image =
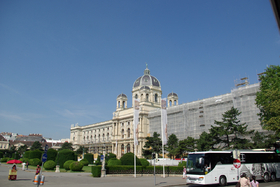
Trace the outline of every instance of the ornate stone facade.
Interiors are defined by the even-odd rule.
[[[127,96],[124,94],[120,94],[117,98],[117,105],[116,110],[113,114],[113,118],[111,120],[99,123],[83,126],[72,125],[70,137],[70,142],[77,148],[81,145],[89,148],[89,152],[97,154],[102,152],[104,148],[108,152],[116,153],[118,159],[124,154],[128,152],[134,152],[133,121],[133,113],[134,115],[133,107],[127,109]],[[146,136],[150,136],[149,129],[150,130],[148,116],[149,112],[160,108],[160,103],[162,94],[160,82],[155,77],[150,75],[150,70],[146,67],[144,75],[136,79],[133,85],[132,94],[132,102],[134,98],[140,100],[139,125],[138,144],[135,149],[137,157],[142,157],[142,149],[144,145]],[[172,101],[174,104],[174,97]]]

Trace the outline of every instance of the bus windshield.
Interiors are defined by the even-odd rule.
[[[187,173],[190,174],[194,174],[205,175],[204,168],[204,156],[206,155],[202,154],[190,154],[188,155],[187,166]]]

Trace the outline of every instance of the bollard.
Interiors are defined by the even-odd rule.
[[[35,175],[34,180],[34,185],[40,184],[39,183],[40,179],[40,176],[39,175]]]
[[[44,185],[44,182],[45,178],[43,174],[40,181],[40,185]]]

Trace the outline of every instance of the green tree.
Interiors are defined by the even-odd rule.
[[[81,146],[76,150],[76,154],[80,155],[84,153],[84,154],[88,153],[88,148],[84,147],[85,146]]]
[[[171,134],[168,138],[167,145],[167,149],[165,149],[169,152],[169,156],[170,158],[174,157],[172,158],[176,157],[177,154],[178,156],[178,139],[176,135],[175,134]]]
[[[210,134],[212,133],[207,133],[204,131],[200,136],[198,140],[197,141],[197,147],[198,151],[207,151],[211,149],[211,150],[215,150],[214,145],[216,144],[215,137]]]
[[[42,145],[39,141],[35,141],[32,145],[30,149],[31,150],[33,151],[38,149],[39,150],[43,151],[42,146]]]
[[[73,143],[64,142],[66,143],[63,143],[62,147],[58,150],[61,150],[68,149],[72,151],[73,151],[72,144]]]
[[[147,142],[146,140],[144,147],[146,149],[142,149],[143,154],[142,155],[146,158],[150,158],[152,153],[154,152],[155,153],[161,153],[162,149],[162,142],[160,138],[160,134],[159,134],[156,132],[154,132],[152,137],[146,137]]]
[[[268,130],[273,131],[280,136],[280,66],[270,65],[272,66],[267,67],[265,72],[259,77],[261,82],[260,83],[260,90],[256,95],[256,104],[260,111],[258,114],[260,117],[261,124],[263,128],[264,129]]]
[[[24,152],[27,151],[27,147],[28,149],[27,145],[23,145],[18,148],[18,153],[21,155],[23,155]]]
[[[193,152],[195,148],[195,139],[191,137],[187,137],[187,139],[181,140],[179,141],[179,145],[177,151],[180,156],[181,154],[181,158],[185,153],[189,152]]]
[[[244,148],[248,148],[249,144],[250,143],[248,139],[244,138],[242,138],[246,135],[252,134],[255,130],[247,131],[247,127],[246,123],[240,123],[240,121],[237,117],[242,113],[236,108],[232,107],[231,109],[225,112],[222,116],[222,121],[215,121],[216,126],[211,126],[210,132],[211,136],[213,134],[217,135],[215,139],[216,139],[218,143],[222,143],[220,145],[222,149],[237,148],[237,149]]]
[[[16,148],[13,144],[10,148],[10,153],[12,154],[16,152]]]

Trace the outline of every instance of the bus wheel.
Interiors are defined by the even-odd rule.
[[[276,178],[275,173],[272,173],[271,176],[271,181],[274,182],[276,181]]]
[[[268,173],[265,173],[264,176],[264,182],[269,182],[269,177]]]
[[[226,186],[227,185],[227,181],[225,176],[220,176],[219,181],[219,185],[222,186]]]

